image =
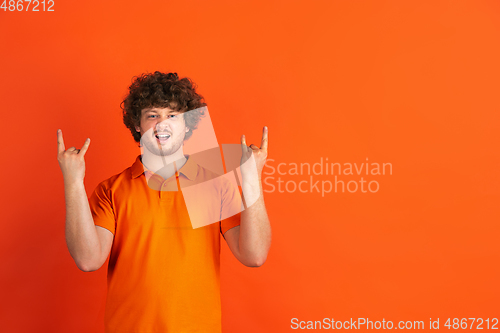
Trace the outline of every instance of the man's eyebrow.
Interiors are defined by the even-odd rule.
[[[157,110],[158,109],[144,109],[143,112],[146,113],[151,112],[155,112],[156,114]],[[181,113],[181,111],[172,110],[167,113]]]
[[[143,109],[142,114],[142,116],[145,116],[149,114],[159,114],[157,110],[155,109],[147,109],[149,110]],[[172,110],[168,112],[167,115],[171,115],[175,116],[180,115],[183,113],[180,111]]]

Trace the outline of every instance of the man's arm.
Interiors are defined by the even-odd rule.
[[[83,183],[65,184],[66,212],[66,226],[65,231],[67,247],[78,268],[83,271],[88,272],[94,271],[100,268],[106,260],[110,252],[114,237],[110,230],[95,225],[91,214],[85,189]]]
[[[90,141],[88,138],[81,150],[72,147],[67,150],[65,148],[61,130],[58,130],[58,160],[63,174],[66,206],[66,223],[65,232],[67,247],[78,268],[83,271],[87,272],[96,270],[102,266],[106,259],[109,253],[114,236],[110,231],[100,227],[95,226],[90,209],[83,181],[85,168],[84,156],[88,148]]]
[[[245,265],[251,267],[259,267],[266,261],[271,243],[271,230],[270,223],[264,201],[261,177],[263,167],[267,158],[268,136],[268,132],[267,127],[264,127],[261,149],[252,144],[247,148],[245,139],[242,135],[242,146],[243,152],[241,173],[242,171],[242,184],[243,196],[245,203],[245,209],[241,214],[241,221],[239,226],[229,229],[224,235],[227,243],[232,252],[239,261]],[[244,162],[248,160],[248,158],[252,158],[254,162],[253,167],[243,167]]]

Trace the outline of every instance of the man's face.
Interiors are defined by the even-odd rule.
[[[140,126],[136,126],[136,131],[141,133],[141,143],[153,154],[161,156],[167,156],[175,153],[182,147],[185,136],[189,129],[186,125],[183,114],[168,108],[149,108],[142,110],[140,122]]]

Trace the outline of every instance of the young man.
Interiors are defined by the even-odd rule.
[[[176,73],[156,73],[138,76],[129,88],[129,93],[122,104],[124,123],[130,130],[136,142],[140,142],[143,154],[138,156],[132,166],[100,183],[88,200],[83,183],[85,168],[84,157],[91,141],[87,139],[81,149],[71,148],[65,149],[62,132],[58,130],[58,159],[64,180],[66,207],[66,239],[69,251],[79,269],[87,272],[99,269],[109,256],[108,275],[108,290],[105,315],[106,332],[221,332],[220,285],[220,234],[222,234],[234,256],[247,267],[259,267],[265,262],[271,244],[271,229],[263,199],[261,175],[267,157],[268,135],[264,126],[261,148],[246,145],[245,136],[241,136],[242,160],[253,159],[255,168],[249,168],[247,163],[241,166],[243,197],[246,209],[236,214],[223,212],[233,211],[240,192],[183,153],[183,144],[193,133],[200,119],[199,109],[206,105],[189,78],[179,79]],[[195,228],[191,222],[192,208],[187,209],[186,203],[189,199],[182,191],[192,184],[202,184],[211,180],[210,201],[219,203],[220,221]]]

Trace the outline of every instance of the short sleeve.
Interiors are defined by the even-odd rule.
[[[243,208],[241,196],[238,186],[232,182],[225,182],[222,190],[223,194],[222,193],[221,222],[221,227],[220,227],[222,235],[227,231],[232,228],[240,225],[241,217],[241,212]]]
[[[232,228],[240,225],[241,217],[241,212],[237,214],[225,219],[221,221],[221,225],[220,230],[221,228],[221,233],[225,239],[224,235],[228,230]]]
[[[111,201],[109,194],[109,191],[106,187],[104,182],[101,182],[95,189],[89,199],[89,204],[95,226],[99,226],[107,229],[115,235],[115,217]]]

